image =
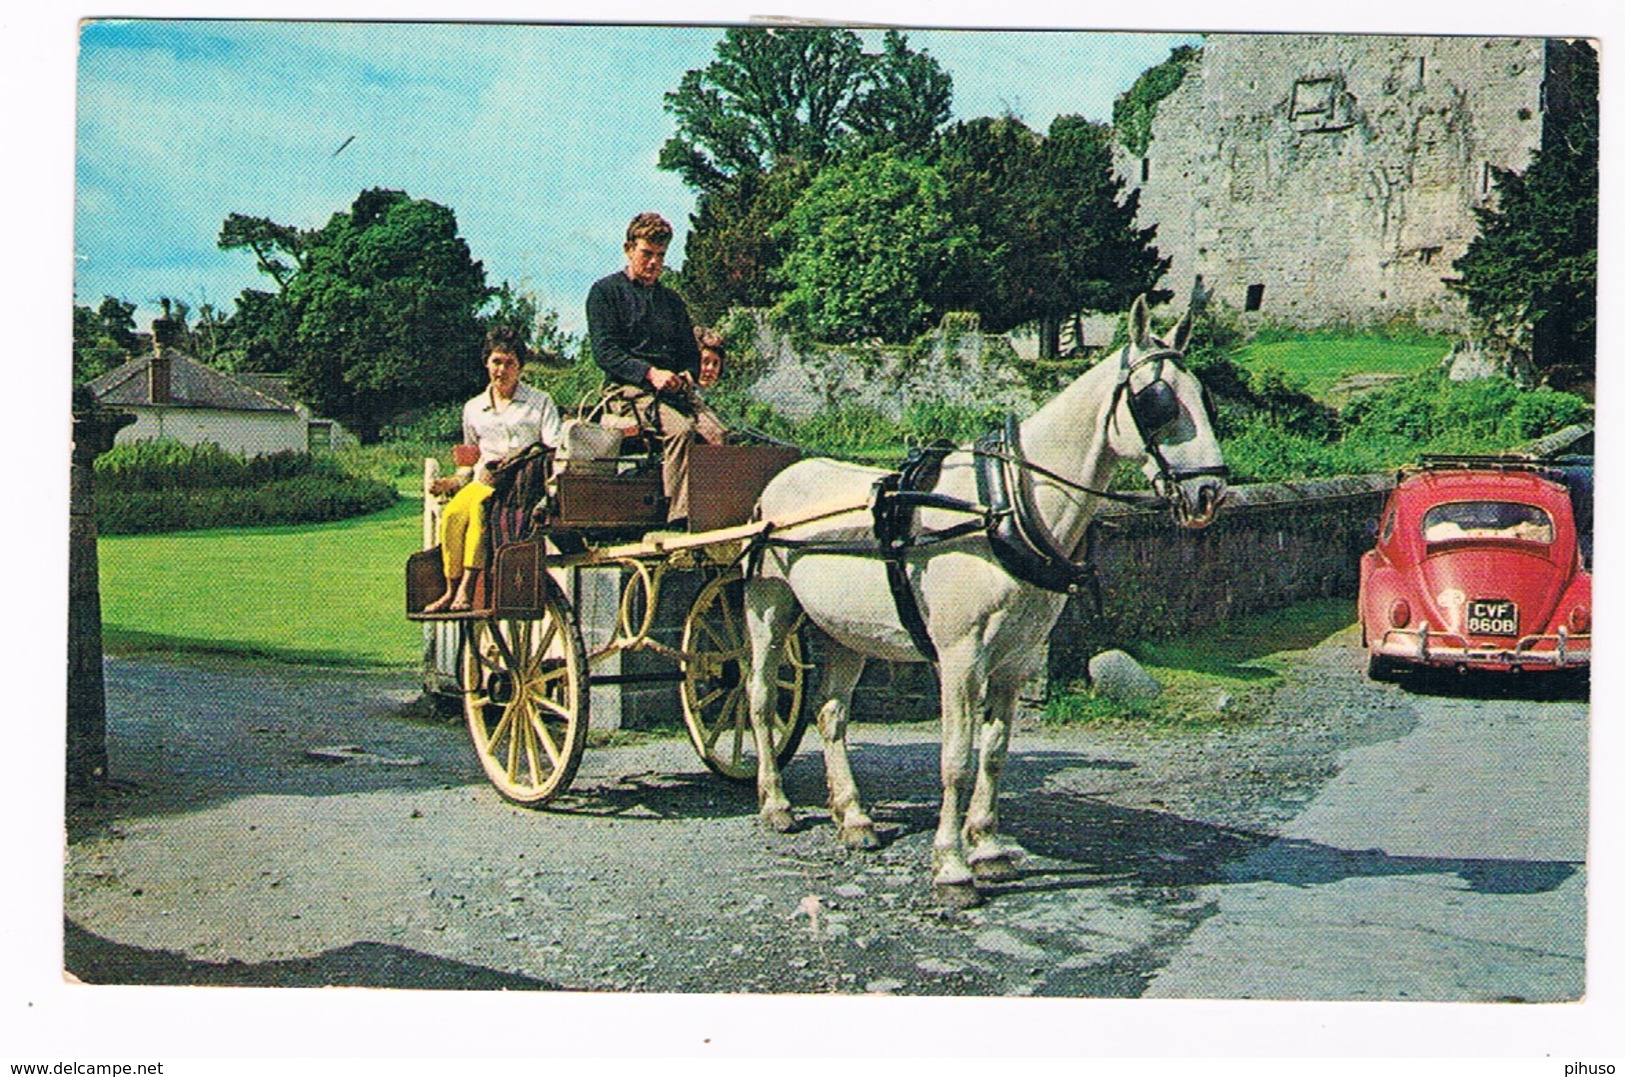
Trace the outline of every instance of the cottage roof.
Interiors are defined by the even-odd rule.
[[[296,411],[296,404],[287,392],[285,384],[278,386],[218,371],[182,354],[171,352],[166,355],[170,362],[168,399],[155,404],[151,395],[150,371],[154,356],[148,355],[136,358],[90,381],[88,385],[100,404],[111,406],[162,406],[241,411]]]

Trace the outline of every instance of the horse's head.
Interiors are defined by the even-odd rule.
[[[1183,366],[1182,356],[1191,334],[1191,314],[1187,312],[1166,340],[1152,335],[1144,296],[1136,299],[1130,311],[1130,340],[1120,354],[1119,375],[1107,435],[1118,456],[1143,459],[1142,469],[1155,491],[1169,503],[1176,523],[1196,530],[1210,524],[1225,496],[1227,472],[1213,427],[1211,399],[1198,379]]]

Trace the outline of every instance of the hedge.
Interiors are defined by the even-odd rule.
[[[245,459],[211,444],[192,446],[159,439],[120,445],[102,456],[96,464],[96,511],[98,532],[105,534],[134,534],[227,527],[301,524],[337,520],[379,511],[396,501],[396,492],[389,483],[352,474],[335,458],[287,451]]]

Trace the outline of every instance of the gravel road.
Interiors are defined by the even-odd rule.
[[[1360,750],[1408,743],[1418,735],[1427,696],[1366,682],[1356,642],[1345,632],[1302,654],[1263,717],[1203,731],[1019,729],[1002,802],[1006,831],[1028,851],[1023,876],[976,909],[947,913],[932,902],[927,867],[938,794],[934,724],[856,726],[853,764],[887,844],[876,854],[838,849],[826,817],[808,810],[797,834],[771,835],[754,825],[754,793],[712,777],[678,736],[590,749],[569,796],[542,812],[508,806],[484,783],[459,726],[434,717],[407,676],[216,661],[109,660],[110,753],[119,788],[102,805],[71,809],[66,885],[66,968],[87,982],[542,989],[590,991],[862,993],[1135,997],[1151,994],[1269,997],[1269,979],[1190,974],[1158,992],[1159,975],[1185,967],[1193,937],[1224,953],[1225,889],[1236,884],[1235,868],[1287,849],[1297,869],[1318,855],[1291,830]],[[1577,806],[1583,859],[1584,701],[1467,701],[1580,733],[1581,796]],[[787,772],[788,792],[803,810],[823,802],[821,765],[814,734]],[[1395,874],[1394,863],[1371,852],[1338,861],[1327,882]],[[1550,886],[1518,876],[1525,892],[1546,893],[1578,870],[1550,865]],[[1466,982],[1452,998],[1508,997],[1517,993]],[[1362,990],[1331,984],[1320,997],[1360,997]],[[1316,995],[1300,985],[1284,998]]]

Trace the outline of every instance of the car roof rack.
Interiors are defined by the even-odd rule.
[[[1450,470],[1488,470],[1529,472],[1549,479],[1562,480],[1562,473],[1551,460],[1526,454],[1507,453],[1503,454],[1423,454],[1416,465],[1402,467],[1399,472],[1399,480],[1413,475]]]
[[[1425,468],[1446,468],[1453,467],[1464,468],[1487,467],[1519,467],[1542,466],[1545,460],[1531,455],[1515,453],[1501,454],[1423,454],[1420,458],[1420,465]]]

